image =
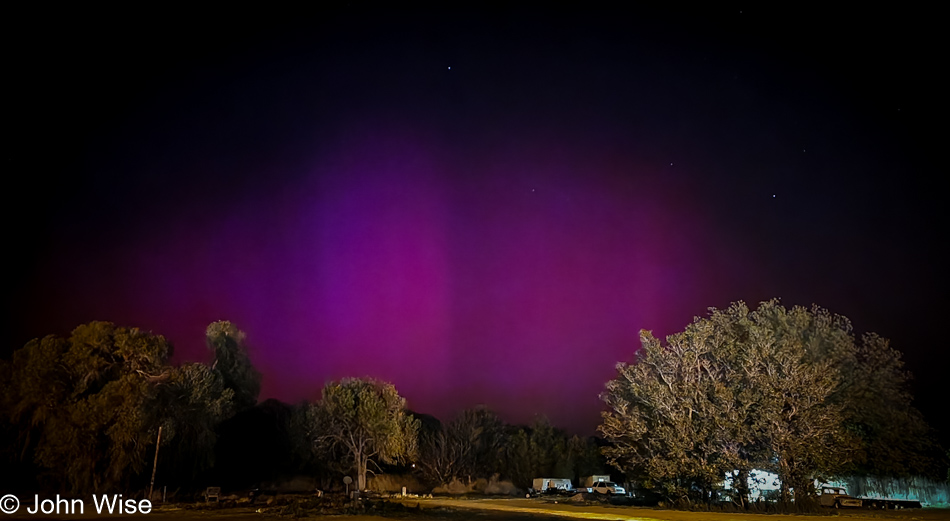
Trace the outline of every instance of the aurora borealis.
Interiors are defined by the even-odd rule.
[[[853,319],[857,331],[877,331],[906,353],[928,419],[938,410],[936,369],[948,356],[931,348],[946,282],[933,240],[942,233],[939,201],[926,175],[937,159],[921,128],[935,116],[924,109],[930,86],[916,91],[926,72],[879,52],[893,41],[872,42],[848,63],[837,59],[852,51],[825,23],[807,26],[813,38],[803,45],[792,29],[775,30],[782,13],[730,12],[537,13],[516,9],[499,14],[378,12],[364,6],[339,6],[311,15],[236,13],[181,19],[173,12],[113,28],[82,13],[96,37],[58,17],[53,24],[27,23],[50,41],[26,45],[10,65],[22,79],[11,125],[21,128],[10,161],[25,179],[6,199],[16,270],[8,273],[8,352],[36,335],[63,333],[88,320],[106,320],[153,330],[174,342],[178,359],[204,359],[203,330],[213,320],[229,319],[247,333],[253,361],[264,375],[262,396],[291,402],[316,397],[326,380],[366,375],[393,382],[413,409],[446,418],[463,408],[485,403],[510,421],[528,422],[536,413],[574,431],[590,433],[600,419],[598,395],[617,362],[632,358],[641,328],[663,335],[679,330],[708,307],[780,297],[786,305],[815,303]]]

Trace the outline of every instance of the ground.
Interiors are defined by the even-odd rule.
[[[611,521],[813,521],[824,518],[837,518],[846,521],[913,520],[918,521],[950,520],[950,509],[917,509],[897,511],[869,511],[865,510],[827,511],[817,515],[751,514],[741,513],[691,512],[640,507],[625,507],[602,505],[577,505],[538,499],[457,499],[447,498],[425,499],[412,498],[398,501],[407,508],[395,508],[382,515],[332,515],[304,516],[296,518],[314,521],[381,521],[394,519],[408,521],[552,521],[571,519],[589,519]],[[147,516],[150,521],[214,521],[228,519],[261,520],[269,518],[294,518],[282,507],[264,507],[259,510],[255,507],[200,509],[169,506],[158,508]],[[145,516],[97,515],[89,512],[84,515],[29,515],[25,511],[4,518],[8,519],[27,519],[40,518],[48,520],[141,518]]]
[[[666,510],[643,507],[623,507],[602,505],[594,506],[573,505],[568,503],[529,499],[488,499],[474,500],[444,499],[433,499],[419,500],[418,504],[423,508],[445,507],[489,510],[500,513],[530,513],[548,518],[572,519],[587,519],[631,521],[775,521],[779,518],[783,521],[815,521],[817,515],[794,515],[700,512],[692,512],[673,510]],[[950,520],[950,509],[913,509],[897,511],[870,511],[866,510],[840,511],[827,511],[826,514],[851,521],[865,521],[887,519],[895,519],[929,521]]]

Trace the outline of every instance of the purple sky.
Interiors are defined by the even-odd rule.
[[[927,180],[938,165],[929,128],[936,120],[925,54],[908,61],[905,51],[930,48],[926,36],[882,38],[859,25],[840,33],[841,12],[818,21],[801,14],[746,11],[603,13],[379,13],[342,5],[316,18],[238,13],[223,21],[209,14],[183,20],[169,13],[143,25],[104,27],[86,12],[95,31],[80,31],[66,12],[50,18],[30,12],[25,25],[53,43],[31,43],[11,57],[14,85],[12,165],[24,183],[5,202],[16,268],[8,272],[6,353],[35,336],[67,333],[79,323],[99,319],[151,329],[174,341],[178,360],[206,359],[203,330],[212,320],[229,319],[248,334],[252,359],[264,374],[262,396],[291,402],[316,397],[325,382],[347,376],[370,376],[393,382],[415,410],[446,418],[463,408],[485,403],[513,422],[529,422],[536,413],[576,432],[592,433],[602,409],[597,397],[618,362],[632,359],[641,327],[662,336],[679,330],[709,307],[781,297],[787,305],[816,303],[853,319],[858,331],[878,331],[906,353],[922,408],[933,421],[942,407],[939,365],[950,363],[935,343],[947,284],[934,237],[945,236],[939,198]],[[813,38],[803,43],[794,26],[808,28]]]
[[[157,229],[140,223],[120,245],[96,247],[85,259],[48,258],[51,293],[89,296],[60,304],[64,324],[100,318],[151,328],[171,338],[181,359],[204,359],[203,328],[214,319],[231,319],[248,334],[253,362],[264,372],[263,396],[292,401],[315,397],[324,382],[346,376],[368,375],[393,382],[416,409],[447,418],[460,408],[485,403],[514,421],[530,421],[534,413],[545,413],[555,424],[590,427],[599,418],[598,394],[618,361],[630,359],[638,343],[639,327],[672,333],[736,284],[746,285],[758,278],[757,270],[736,251],[726,248],[702,198],[681,194],[661,180],[669,166],[642,164],[630,156],[597,157],[594,150],[576,150],[556,137],[527,140],[516,148],[488,149],[459,165],[446,150],[453,146],[427,133],[370,122],[359,125],[285,181],[280,166],[270,178],[219,201],[210,193],[199,212],[167,217]],[[88,235],[79,236],[77,248],[87,247]]]

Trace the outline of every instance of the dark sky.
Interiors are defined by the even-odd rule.
[[[230,319],[248,334],[253,361],[264,373],[263,396],[292,402],[316,397],[325,382],[345,376],[371,376],[393,382],[414,409],[446,418],[465,407],[486,403],[512,422],[529,422],[536,412],[576,432],[591,433],[599,420],[599,393],[619,362],[633,358],[640,328],[664,335],[678,331],[708,308],[780,297],[785,305],[814,303],[852,319],[857,332],[877,331],[905,353],[919,405],[947,442],[946,372],[950,359],[940,333],[946,321],[945,229],[942,149],[946,122],[945,40],[934,13],[727,6],[693,10],[497,7],[445,11],[378,9],[358,3],[336,3],[322,11],[168,10],[161,3],[126,11],[88,5],[7,12],[3,30],[6,254],[4,356],[37,335],[63,334],[92,319],[151,329],[174,342],[177,360],[207,359],[202,331],[213,320]]]

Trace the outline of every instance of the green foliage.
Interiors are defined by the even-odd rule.
[[[790,486],[801,496],[809,492],[811,480],[852,469],[856,463],[870,469],[868,454],[874,453],[876,469],[903,472],[923,467],[920,442],[900,439],[903,426],[911,425],[916,436],[927,428],[912,407],[898,353],[877,336],[869,335],[856,346],[849,321],[820,308],[784,308],[776,300],[765,302],[752,312],[741,301],[724,310],[711,309],[709,318],[697,318],[682,332],[667,337],[665,347],[647,331],[641,332],[642,347],[634,364],[618,364],[618,377],[610,381],[602,397],[608,406],[600,430],[613,445],[605,450],[608,460],[676,499],[711,490],[727,472],[748,473],[753,467],[777,472],[783,483],[783,497],[787,500]]]
[[[554,427],[545,418],[539,418],[530,426],[513,426],[504,424],[495,413],[482,407],[464,411],[447,425],[435,422],[420,429],[417,468],[424,478],[434,484],[445,484],[457,479],[470,482],[479,478],[490,478],[497,474],[523,488],[531,487],[534,477],[558,477],[574,479],[603,472],[605,462],[593,438],[570,437],[563,431]]]
[[[848,434],[841,403],[833,395],[840,386],[840,363],[853,349],[850,323],[842,317],[834,316],[819,308],[808,309],[797,307],[787,310],[774,300],[760,305],[759,309],[749,315],[753,322],[753,329],[761,331],[762,341],[745,346],[757,352],[758,371],[752,374],[748,385],[757,391],[757,415],[763,427],[759,440],[774,458],[756,465],[777,473],[782,481],[783,500],[788,500],[788,488],[792,487],[802,499],[811,489],[812,480],[845,470],[853,460],[856,440]]]
[[[345,379],[324,386],[320,403],[312,406],[308,412],[309,437],[313,440],[317,451],[328,456],[344,458],[348,467],[356,470],[358,490],[366,490],[366,476],[370,466],[378,467],[378,463],[394,464],[407,462],[416,456],[419,422],[407,412],[405,399],[399,396],[393,385],[369,379]]]
[[[573,473],[572,478],[578,483],[586,476],[605,474],[606,463],[602,451],[597,442],[598,438],[592,436],[582,437],[574,435],[568,441],[568,453],[573,463]]]
[[[208,347],[214,354],[213,369],[221,373],[226,388],[233,390],[235,406],[239,411],[252,407],[257,404],[261,383],[261,375],[253,366],[248,355],[245,334],[228,321],[218,321],[209,325],[206,331],[206,338]]]
[[[45,468],[51,485],[73,493],[125,490],[141,481],[150,468],[159,426],[162,430],[164,472],[174,470],[192,475],[211,464],[215,425],[234,412],[234,392],[226,386],[222,374],[201,364],[189,364],[176,368],[168,364],[172,346],[162,337],[134,328],[117,327],[109,322],[94,322],[76,327],[68,339],[51,336],[31,341],[14,353],[12,362],[1,368],[9,377],[3,385],[3,417],[19,432],[17,442],[22,458],[31,457],[39,467]]]
[[[529,427],[509,426],[505,434],[506,440],[502,451],[500,468],[503,475],[509,478],[518,486],[524,488],[530,487],[535,477],[575,478],[576,461],[580,454],[573,451],[572,447],[579,447],[583,445],[576,440],[572,446],[572,439],[563,430],[555,428],[544,418],[539,418]]]
[[[600,430],[613,445],[604,449],[609,462],[641,478],[648,478],[648,484],[661,489],[669,496],[678,499],[685,496],[694,485],[707,490],[725,473],[738,452],[744,448],[743,433],[738,432],[743,422],[736,411],[740,406],[718,410],[717,405],[729,402],[730,389],[718,381],[716,360],[708,347],[695,336],[682,334],[668,338],[669,348],[665,348],[647,332],[641,332],[642,347],[634,365],[618,364],[618,378],[609,382],[603,397],[609,406]]]
[[[189,363],[168,370],[168,378],[158,388],[158,395],[153,408],[156,422],[163,426],[162,441],[162,461],[177,472],[180,479],[193,478],[214,464],[214,447],[217,440],[216,429],[217,425],[235,413],[234,390],[225,387],[223,376],[202,363]]]
[[[165,377],[165,364],[170,348],[165,339],[133,328],[117,328],[110,323],[94,322],[76,328],[69,339],[50,337],[32,341],[14,354],[9,419],[20,428],[24,453],[32,451],[37,464],[46,468],[73,492],[127,486],[130,478],[144,470],[147,463],[147,451],[157,429],[150,407],[155,396],[155,384]]]

